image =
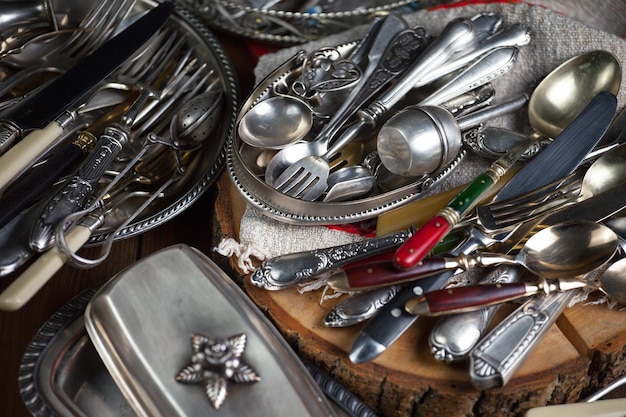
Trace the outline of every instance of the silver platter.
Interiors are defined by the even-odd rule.
[[[461,163],[466,154],[465,149],[450,163],[442,169],[425,179],[419,178],[413,182],[370,197],[344,202],[311,202],[293,198],[275,190],[265,183],[258,168],[251,166],[250,157],[242,155],[241,150],[248,148],[244,154],[248,153],[252,147],[242,141],[235,128],[228,142],[227,161],[227,170],[236,189],[251,206],[259,210],[266,216],[285,223],[301,225],[338,225],[356,222],[374,218],[386,212],[422,197],[427,190],[440,183]],[[287,61],[260,83],[244,102],[237,117],[237,124],[246,112],[256,104],[272,96],[276,86],[288,83],[299,76],[302,62],[295,61]],[[337,46],[337,49],[344,57],[356,44],[352,42]]]
[[[62,416],[136,416],[137,404],[131,404],[124,392],[124,382],[119,386],[111,372],[111,358],[103,359],[102,339],[92,340],[84,324],[90,323],[88,304],[93,311],[93,304],[104,297],[113,302],[99,307],[143,310],[147,304],[121,302],[124,294],[137,294],[128,287],[142,286],[142,273],[132,274],[139,267],[153,268],[160,262],[161,284],[171,288],[165,292],[162,286],[151,287],[159,293],[159,307],[176,327],[168,330],[182,332],[185,337],[171,339],[166,336],[156,350],[170,353],[171,347],[183,345],[185,354],[168,356],[172,361],[184,363],[191,352],[188,333],[183,330],[188,318],[197,317],[196,323],[214,323],[209,326],[236,332],[245,327],[251,343],[246,357],[255,359],[262,347],[254,343],[256,336],[263,339],[272,353],[261,363],[255,362],[263,372],[258,386],[267,400],[282,394],[281,401],[259,402],[253,387],[242,386],[231,395],[246,398],[230,407],[226,404],[218,411],[212,410],[201,387],[184,386],[173,381],[174,375],[169,375],[159,388],[170,387],[168,380],[202,405],[192,415],[243,415],[231,413],[233,408],[255,406],[256,415],[278,415],[267,410],[283,407],[285,399],[296,403],[293,397],[299,397],[302,402],[314,401],[312,408],[319,411],[326,402],[318,394],[324,393],[333,400],[333,411],[321,414],[354,417],[372,417],[376,415],[366,405],[327,374],[311,364],[300,364],[277,331],[272,328],[240,290],[215,264],[189,247],[175,246],[154,255],[129,268],[105,284],[99,284],[81,293],[61,308],[42,326],[25,351],[19,373],[20,395],[32,415],[39,417]],[[192,297],[180,298],[181,294],[171,290],[172,286],[190,291],[187,285],[172,284],[172,270],[187,264],[185,279],[187,284],[198,278],[196,282],[206,293],[197,297],[198,301],[215,296],[219,302],[203,304],[215,313],[207,316],[193,308]],[[272,383],[273,356],[280,356],[285,375],[292,380],[286,383],[294,388],[276,390],[276,385]],[[149,330],[145,325],[150,319],[144,315],[140,321],[142,329],[134,329],[131,336],[144,340],[148,337],[162,338],[165,334],[160,327]],[[123,349],[122,355],[143,355],[148,353],[150,346],[142,348],[132,343],[126,344],[116,336],[111,342],[131,345],[139,351]],[[221,313],[229,318],[225,321],[214,308],[224,302],[232,307],[229,312]],[[112,334],[117,331],[117,318],[108,317],[113,319],[106,328]],[[140,385],[146,388],[151,384],[147,376]],[[176,389],[169,389],[165,396],[175,396]],[[121,292],[111,298],[111,292],[119,287]],[[148,362],[138,361],[131,367],[142,364]],[[162,264],[173,266],[170,270]],[[286,409],[287,415],[294,409]],[[160,362],[152,364],[159,368]],[[306,374],[305,367],[313,378]],[[235,311],[244,318],[239,319]]]
[[[213,70],[213,77],[218,80],[218,86],[223,90],[225,98],[221,116],[222,122],[218,125],[210,138],[206,140],[196,156],[184,179],[166,191],[164,197],[157,199],[129,225],[121,230],[115,239],[121,239],[142,233],[167,221],[182,212],[200,197],[214,181],[223,168],[225,161],[227,139],[234,125],[239,99],[238,84],[232,64],[219,41],[203,21],[193,12],[186,7],[176,4],[174,13],[166,25],[185,35],[189,45],[195,46],[195,57],[201,62],[207,63],[208,68]],[[143,199],[138,198],[128,200],[111,212],[107,214],[105,224],[94,232],[88,244],[97,244],[103,241],[142,204]],[[68,0],[53,0],[52,4],[56,13],[65,13],[71,22],[78,24],[97,1],[76,2]],[[141,13],[159,3],[149,0],[140,0],[135,3],[130,14]],[[37,60],[29,65],[38,65]]]

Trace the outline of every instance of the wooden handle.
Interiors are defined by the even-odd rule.
[[[533,290],[523,283],[512,283],[508,284],[493,284],[471,285],[445,289],[430,292],[409,301],[405,304],[405,310],[411,314],[422,315],[432,315],[432,316],[470,311],[476,310],[488,306],[498,304],[535,294],[537,290]]]
[[[55,120],[42,129],[33,131],[8,150],[4,155],[0,156],[0,192],[19,175],[30,166],[60,137],[63,132],[62,128]]]
[[[15,311],[23,307],[64,264],[65,262],[64,258],[56,246],[55,246],[43,254],[8,287],[0,294],[0,310],[9,311]],[[91,230],[86,226],[77,225],[71,229],[65,236],[66,242],[70,250],[74,253],[79,249],[87,242],[91,235]]]
[[[396,268],[403,270],[409,269],[413,267],[426,257],[429,252],[436,246],[438,242],[446,236],[453,226],[447,219],[440,215],[435,216],[425,224],[403,244],[397,249],[394,255],[393,262]]]
[[[391,262],[371,262],[344,268],[342,271],[332,275],[327,280],[327,284],[334,289],[346,291],[367,289],[412,281],[428,277],[446,270],[455,268],[458,264],[453,258],[427,258],[414,267],[408,270],[399,270],[395,268]]]

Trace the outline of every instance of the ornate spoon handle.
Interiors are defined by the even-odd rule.
[[[255,286],[269,290],[278,290],[290,287],[302,281],[347,264],[397,247],[405,241],[415,230],[411,228],[399,232],[381,237],[343,245],[326,248],[283,255],[265,261],[252,274],[250,280]]]

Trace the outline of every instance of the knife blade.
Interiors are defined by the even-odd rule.
[[[360,363],[372,360],[381,354],[399,338],[413,323],[420,316],[412,316],[404,310],[404,304],[411,299],[424,293],[441,289],[452,275],[451,271],[434,276],[428,277],[416,282],[408,284],[371,319],[363,328],[353,343],[350,352],[350,359],[355,363]],[[529,229],[534,228],[539,223],[541,227],[572,220],[603,221],[626,207],[626,181],[578,203],[565,206],[546,217],[530,225]],[[498,247],[498,252],[506,253],[509,249],[517,244],[528,233],[519,233],[513,238]],[[476,249],[475,246],[469,247],[470,243],[466,243],[456,250],[450,252],[450,255],[455,256],[461,253],[468,253]]]
[[[500,191],[496,196],[497,201],[512,198],[522,193],[536,189],[538,181],[556,180],[570,174],[595,146],[609,127],[617,106],[617,99],[612,93],[604,91],[596,95],[580,113],[557,137],[530,162],[517,173]],[[476,204],[482,197],[536,140],[534,136],[530,136],[492,164],[490,168],[479,176],[454,198],[436,215],[427,222],[396,250],[394,263],[397,268],[406,270],[416,266],[436,245]]]
[[[615,114],[617,103],[616,96],[606,90],[597,94],[594,98],[568,126],[555,139],[532,160],[521,169],[500,191],[495,197],[495,201],[507,200],[518,196],[570,174],[596,145],[600,140],[607,130]],[[587,111],[592,107],[596,107],[598,111]]]
[[[131,94],[129,98],[116,106],[89,126],[77,133],[73,141],[64,145],[53,153],[45,162],[32,167],[11,184],[0,197],[0,229],[21,211],[30,206],[39,198],[46,195],[46,191],[50,190],[53,184],[66,175],[71,174],[77,167],[80,161],[88,155],[94,148],[99,136],[103,133],[105,126],[129,109],[131,99],[135,98],[138,94]]]
[[[4,189],[15,177],[30,166],[62,133],[75,118],[70,109],[96,88],[101,82],[130,57],[154,35],[170,17],[174,7],[172,1],[166,1],[151,10],[101,46],[91,54],[47,85],[37,93],[23,100],[5,114],[0,122],[0,153],[5,152],[0,159],[0,190]],[[22,139],[23,133],[31,130],[31,132]]]

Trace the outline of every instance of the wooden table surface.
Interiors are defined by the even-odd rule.
[[[215,186],[205,192],[191,207],[171,220],[141,235],[116,242],[105,262],[93,269],[81,270],[66,266],[25,306],[16,312],[0,312],[0,415],[14,417],[23,417],[31,415],[22,401],[18,386],[18,370],[25,350],[33,337],[42,325],[60,308],[76,295],[102,281],[107,279],[134,262],[156,251],[174,244],[185,243],[200,250],[212,258],[216,258],[212,250],[215,244],[212,234],[212,214],[216,195]],[[225,35],[217,35],[233,62],[240,84],[240,96],[243,100],[253,87],[253,70],[255,62],[245,42]],[[98,257],[99,248],[87,248],[82,254],[87,257]],[[15,276],[11,275],[0,279],[0,291],[7,287]],[[228,175],[223,171],[221,175]]]

